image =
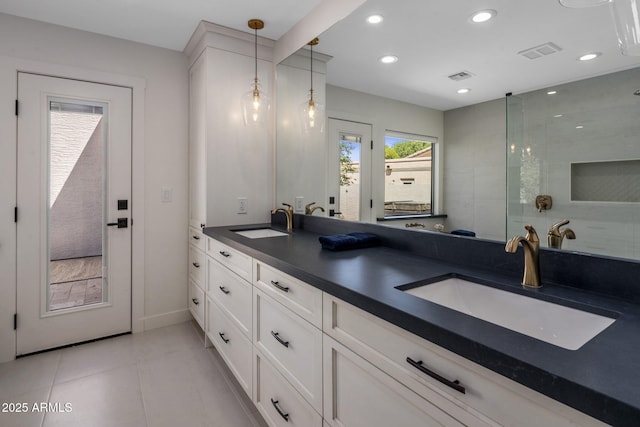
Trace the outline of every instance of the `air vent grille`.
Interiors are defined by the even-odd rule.
[[[518,54],[523,56],[529,59],[536,59],[558,52],[562,50],[562,48],[555,44],[551,42],[547,42],[547,43],[537,46],[518,52]]]
[[[449,79],[456,81],[460,81],[469,78],[473,76],[474,75],[467,71],[461,71],[459,72],[448,76]]]

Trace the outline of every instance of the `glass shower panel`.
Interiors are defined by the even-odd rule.
[[[49,225],[49,276],[47,292],[47,311],[65,309],[104,302],[106,295],[103,277],[104,250],[103,226],[104,222],[105,128],[104,121],[106,106],[68,99],[50,98],[48,111],[49,185],[48,221]]]
[[[565,219],[571,222],[563,227],[571,228],[575,232],[576,239],[564,239],[562,249],[627,258],[640,259],[640,202],[637,189],[640,179],[640,107],[640,67],[624,71],[565,84],[542,90],[506,97],[507,131],[507,237],[523,234],[525,224],[532,224],[537,231],[543,247],[548,247],[547,234],[553,225]],[[551,209],[539,211],[534,200],[540,195],[552,196]]]

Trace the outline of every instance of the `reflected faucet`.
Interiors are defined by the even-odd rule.
[[[284,203],[281,204],[287,207],[285,208],[275,208],[270,212],[273,214],[277,213],[279,211],[283,212],[285,214],[287,222],[287,232],[292,232],[293,226],[293,208],[290,204]]]
[[[576,236],[573,230],[569,228],[566,228],[562,231],[558,230],[563,226],[569,223],[571,221],[564,219],[551,226],[548,232],[548,246],[551,248],[555,248],[560,249],[564,238],[571,239],[576,239]]]
[[[526,225],[524,227],[527,231],[526,237],[516,236],[512,238],[505,244],[505,252],[515,253],[520,243],[521,243],[524,251],[524,270],[522,284],[527,287],[537,288],[541,287],[539,268],[539,238],[534,228],[530,225]]]
[[[312,206],[317,202],[312,202],[306,205],[305,206],[305,214],[308,215],[312,215],[314,211],[319,209],[321,212],[325,212],[324,208],[320,206],[316,206],[312,208]]]

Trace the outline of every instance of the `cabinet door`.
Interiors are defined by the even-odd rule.
[[[325,335],[323,348],[324,362],[324,420],[332,426],[357,427],[387,427],[392,426],[413,427],[436,426],[462,426],[462,424],[441,410],[408,389],[345,347],[329,337]]]
[[[287,381],[268,360],[266,360],[260,352],[256,350],[254,370],[255,374],[254,387],[254,403],[266,421],[271,426],[316,427],[322,427],[322,418]]]
[[[252,348],[251,341],[237,328],[232,320],[228,318],[218,305],[211,300],[208,300],[207,335],[219,352],[221,356],[248,396],[252,396],[252,383],[253,379],[252,362]]]
[[[188,294],[189,300],[188,302],[190,311],[197,322],[204,330],[205,296],[204,292],[193,280],[189,279],[189,289]]]
[[[222,307],[250,341],[252,338],[252,294],[253,286],[239,277],[228,269],[209,257],[207,272],[208,270],[207,291],[208,295]]]
[[[297,390],[319,413],[322,409],[322,332],[306,321],[256,288],[254,295],[254,311],[255,315],[254,338],[254,344],[278,369]]]

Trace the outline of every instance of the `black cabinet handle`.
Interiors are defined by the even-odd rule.
[[[200,240],[200,237],[196,235],[192,236],[192,238],[196,240]]]
[[[225,344],[229,343],[230,340],[226,338],[225,339],[225,334],[220,332],[219,331],[219,335]]]
[[[196,262],[193,262],[192,265],[196,268],[200,268],[200,264]]]
[[[219,288],[224,294],[228,294],[231,292],[223,286],[220,286]]]
[[[278,289],[279,289],[284,292],[289,292],[290,287],[287,287],[280,285],[278,281],[275,281],[271,280],[270,283],[275,287]]]
[[[272,398],[270,398],[272,404],[276,410],[283,419],[288,422],[289,418],[289,414],[288,413],[284,413],[279,407],[278,405],[279,401]]]
[[[461,385],[458,380],[451,381],[430,370],[424,366],[422,361],[415,361],[409,357],[405,358],[408,363],[423,373],[436,380],[446,385],[463,394],[467,393],[466,392],[465,387]]]
[[[192,302],[196,305],[199,305],[199,300],[196,298],[192,298]]]
[[[285,347],[289,348],[289,341],[285,341],[281,338],[279,337],[279,333],[277,332],[271,331],[271,335],[281,344]]]
[[[228,252],[224,251],[220,250],[222,251],[219,251],[219,252],[222,256],[226,258],[230,257],[230,254]]]

